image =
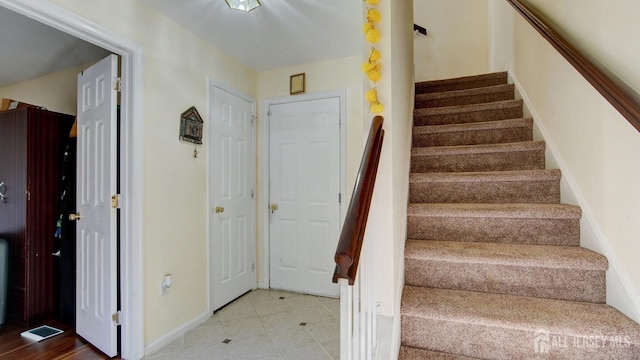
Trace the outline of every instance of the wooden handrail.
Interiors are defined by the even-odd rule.
[[[572,64],[577,71],[581,73],[586,80],[623,115],[636,130],[640,131],[640,95],[603,66],[591,60],[562,36],[550,20],[524,3],[520,0],[506,0],[568,61]]]
[[[382,116],[376,116],[373,120],[354,188],[353,192],[334,258],[336,265],[332,282],[337,283],[339,278],[347,279],[350,285],[354,284],[356,276],[372,196],[383,142],[384,132],[382,128],[383,120]]]

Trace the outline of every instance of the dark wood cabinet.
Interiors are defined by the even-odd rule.
[[[52,316],[55,314],[56,292],[54,262],[54,236],[59,213],[60,171],[63,147],[68,140],[68,134],[74,120],[73,116],[32,108],[0,112],[0,182],[4,182],[3,191],[5,199],[0,199],[0,237],[9,240],[9,276],[7,306],[7,320],[31,324]]]

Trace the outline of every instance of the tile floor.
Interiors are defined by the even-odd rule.
[[[339,300],[335,299],[270,290],[260,290],[251,291],[218,311],[207,321],[157,352],[144,358],[150,360],[202,360],[206,359],[225,360],[339,360]]]

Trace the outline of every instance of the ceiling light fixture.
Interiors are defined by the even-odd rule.
[[[261,6],[261,4],[259,0],[225,0],[228,5],[231,9],[240,10],[245,12],[249,12],[255,9],[256,8]]]

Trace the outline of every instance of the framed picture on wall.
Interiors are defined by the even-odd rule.
[[[301,73],[299,74],[291,75],[290,78],[290,95],[301,94],[305,92],[305,73]]]

